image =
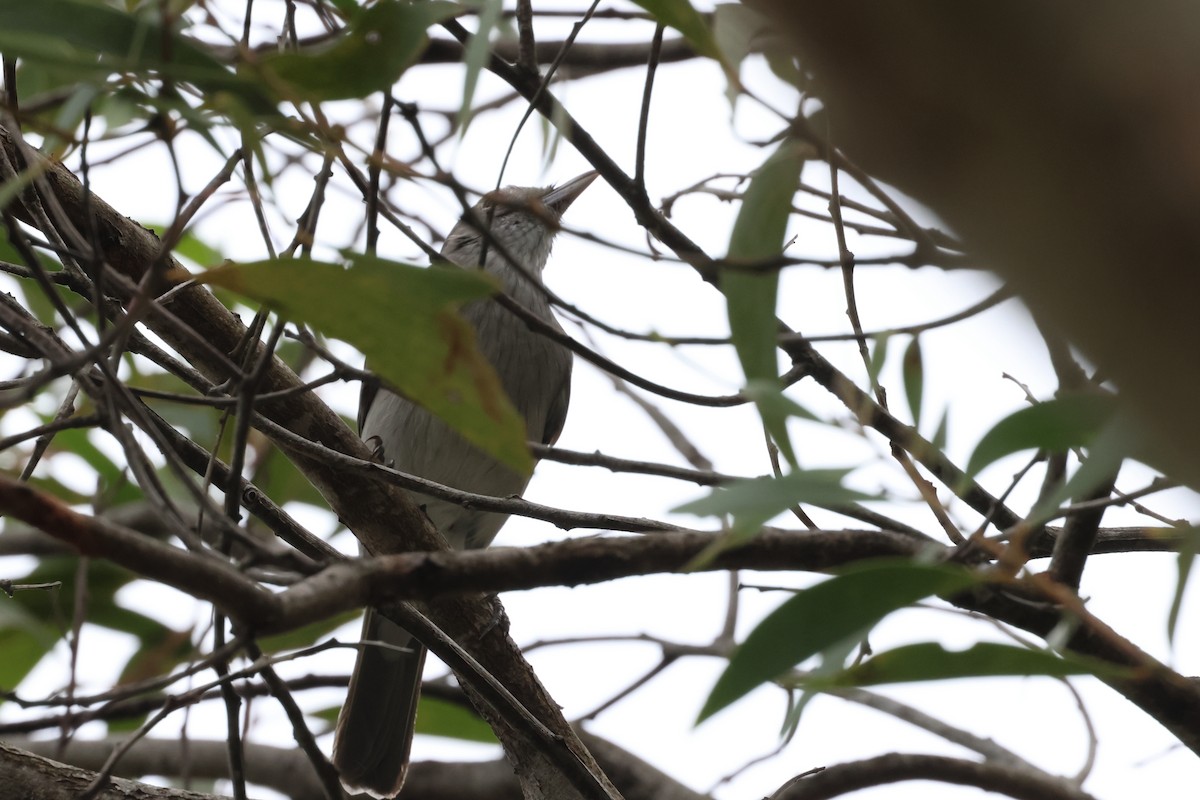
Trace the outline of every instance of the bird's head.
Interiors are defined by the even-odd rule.
[[[499,252],[506,252],[533,273],[539,275],[544,268],[563,213],[572,203],[597,177],[598,173],[591,170],[558,187],[506,187],[487,193],[453,228],[441,251],[447,259],[467,268],[502,269],[504,262]]]

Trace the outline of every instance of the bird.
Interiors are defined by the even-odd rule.
[[[361,646],[335,733],[333,763],[345,788],[387,799],[399,793],[407,772],[426,648],[402,628],[367,608],[361,640],[387,643],[391,647]],[[480,269],[499,279],[503,291],[559,332],[563,332],[540,283],[562,215],[599,174],[591,170],[557,187],[505,187],[485,194],[450,231],[441,250],[441,256],[467,270]],[[464,491],[500,497],[522,495],[530,479],[470,443],[427,410],[389,390],[364,381],[358,417],[361,438],[394,468]],[[535,331],[491,298],[464,304],[460,313],[475,330],[478,351],[492,365],[532,440],[553,445],[563,428],[569,403],[572,354],[563,345]],[[415,493],[413,498],[452,547],[460,550],[487,547],[505,523],[508,515],[464,508],[449,501]]]

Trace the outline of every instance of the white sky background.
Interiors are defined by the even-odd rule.
[[[764,687],[698,729],[691,725],[722,664],[713,659],[684,659],[588,726],[700,791],[774,747],[785,707],[782,691]],[[970,320],[922,335],[927,373],[922,431],[928,436],[945,406],[951,408],[949,454],[959,464],[990,425],[1026,403],[1006,372],[1046,399],[1057,386],[1043,347],[1026,314],[1012,301]],[[504,599],[518,643],[565,636],[648,634],[679,642],[706,644],[720,630],[728,578],[713,574],[633,579],[599,586],[505,594]],[[776,134],[783,124],[743,98],[732,123],[722,75],[712,62],[660,66],[649,127],[647,181],[651,199],[663,197],[718,172],[749,172],[770,151],[752,144]],[[546,280],[561,297],[626,330],[681,334],[726,335],[723,298],[684,265],[630,258],[571,237],[559,237]],[[1072,695],[1054,681],[1010,679],[893,687],[879,690],[1012,749],[1050,772],[1073,775],[1086,757],[1086,733]],[[1076,680],[1100,737],[1098,762],[1085,788],[1104,800],[1135,796],[1191,798],[1200,773],[1196,758],[1140,710],[1094,680]],[[778,757],[751,768],[715,792],[722,799],[762,797],[799,772],[823,765],[896,751],[965,754],[899,721],[836,699],[818,698],[807,711],[795,740]],[[1173,556],[1135,555],[1093,557],[1082,587],[1098,617],[1186,675],[1200,672],[1194,599],[1186,604],[1174,648],[1168,647],[1163,626],[1176,579]],[[865,267],[857,271],[858,305],[866,330],[928,321],[972,305],[999,285],[985,273]],[[597,370],[577,359],[571,413],[559,446],[643,460],[683,463],[655,426]],[[668,514],[671,507],[704,494],[697,486],[544,462],[526,497],[560,507],[710,524]],[[569,717],[587,712],[658,662],[654,644],[594,644],[536,650],[530,660]],[[893,466],[882,438],[798,422],[791,429],[804,467],[867,465],[851,481],[864,490],[887,489],[901,500],[882,509],[937,536],[935,523]],[[627,172],[632,173],[644,71],[631,69],[555,88],[556,94]],[[730,348],[667,348],[595,334],[598,350],[659,383],[694,392],[725,394],[739,389],[741,373]],[[751,409],[703,409],[649,397],[677,421],[720,472],[755,476],[770,471],[759,424]],[[132,159],[92,169],[93,189],[126,215],[145,222],[162,222],[173,214],[174,194],[164,148],[152,145]],[[841,273],[805,267],[784,274],[778,314],[789,324],[809,334],[848,332]],[[446,167],[468,186],[490,188],[522,107],[515,105],[476,119]],[[874,649],[933,638],[958,647],[998,636],[992,627],[943,610],[912,610],[894,616],[871,635]],[[569,210],[565,225],[643,248],[644,235],[614,191],[598,181]],[[203,218],[196,233],[232,258],[263,258],[261,241],[248,201],[237,195]],[[566,143],[543,172],[540,119],[526,123],[504,183],[560,183],[590,168]],[[676,203],[674,221],[712,255],[724,255],[736,207],[700,195]],[[452,111],[460,103],[462,69],[451,66],[415,70],[397,86],[397,99]],[[271,219],[276,246],[285,246],[311,191],[311,169],[289,169],[270,191],[285,216]],[[401,183],[390,198],[446,233],[460,212],[450,192]],[[205,625],[205,612],[169,590],[140,583],[121,598],[141,609],[159,609],[171,626]],[[317,236],[334,248],[350,244],[363,210],[356,194],[331,189]],[[100,686],[118,668],[112,654],[130,643],[100,632],[85,634],[83,663],[97,665],[87,678]],[[180,138],[188,192],[198,191],[222,162],[195,136]],[[788,233],[799,236],[792,252],[829,258],[838,252],[832,227],[794,220]],[[496,544],[522,546],[595,532],[564,532],[538,521],[514,518]],[[413,759],[491,758],[495,749],[419,736]],[[291,730],[271,700],[259,700],[251,740],[291,746]],[[983,794],[954,786],[905,784],[858,794],[862,797],[961,798]],[[652,28],[644,24],[596,21],[585,30],[582,40],[648,41]],[[788,114],[796,99],[753,60],[744,73],[748,84]],[[847,421],[847,411],[809,380],[788,394],[826,418]],[[908,337],[896,337],[883,376],[896,415],[907,419],[898,362]],[[288,675],[349,671],[354,655],[345,649],[289,666]],[[740,636],[786,596],[745,590]],[[213,704],[190,713],[191,737],[223,737],[223,710]],[[1170,518],[1198,516],[1194,495],[1174,490],[1147,502]],[[30,697],[64,683],[68,662],[43,663],[22,691]],[[383,223],[380,254],[400,260],[425,260],[400,234]],[[865,371],[852,345],[818,347],[861,385]],[[985,486],[998,493],[1028,454],[1004,460],[984,473]],[[808,574],[743,574],[746,583],[797,586],[813,582]],[[399,117],[392,122],[392,156],[416,156],[409,129]],[[288,508],[321,535],[335,530],[332,516],[294,504]],[[321,395],[352,416],[357,386],[322,388]],[[338,691],[302,694],[306,707],[318,710],[341,702]],[[861,257],[880,252],[880,244],[848,232],[850,249]],[[804,182],[828,187],[828,167],[814,162],[805,169]],[[507,89],[485,73],[476,97],[482,103]],[[1151,473],[1130,465],[1119,486],[1141,488]],[[1145,519],[1114,508],[1104,524],[1143,524]],[[542,23],[538,35],[556,39],[570,28]],[[154,733],[169,737],[184,716],[176,715]],[[975,515],[955,503],[951,512],[969,526]],[[262,19],[279,19],[268,3],[255,6]],[[817,522],[854,527],[815,510]],[[338,633],[344,641],[358,637],[357,622]],[[843,175],[843,193],[866,196]],[[1028,507],[1029,490],[1010,503],[1017,510]],[[350,552],[355,544],[344,532],[335,543]],[[807,207],[823,212],[823,202],[800,195]],[[9,415],[4,433],[19,429],[20,417]],[[0,566],[4,573],[21,574],[15,559]],[[358,115],[357,105],[343,104],[348,119]],[[365,145],[373,132],[355,133]],[[431,658],[430,673],[445,671]]]

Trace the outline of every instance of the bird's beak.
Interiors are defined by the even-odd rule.
[[[598,172],[593,170],[585,173],[560,186],[552,188],[541,198],[543,203],[560,217],[580,194],[598,177]]]

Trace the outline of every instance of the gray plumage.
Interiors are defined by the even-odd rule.
[[[393,798],[403,783],[411,745],[425,649],[404,630],[368,609],[364,622],[363,640],[386,642],[391,648],[369,647],[360,649],[346,701],[338,721],[333,760],[347,789]],[[443,256],[467,269],[480,268],[480,252],[486,253],[482,268],[500,278],[505,292],[561,332],[543,293],[499,254],[506,251],[540,281],[562,213],[597,176],[591,171],[557,188],[506,187],[488,194],[453,228],[442,249]],[[375,391],[364,384],[359,413],[360,435],[379,449],[383,459],[399,470],[466,491],[500,497],[522,494],[529,480],[476,448],[424,409],[385,389]],[[531,440],[553,443],[563,427],[569,399],[572,356],[568,350],[529,329],[522,321],[490,299],[466,304],[461,315],[475,328],[477,348],[495,369],[503,387],[524,420]],[[412,495],[454,549],[487,547],[507,519],[507,515],[466,509],[435,497]],[[490,237],[479,231],[490,224]]]

